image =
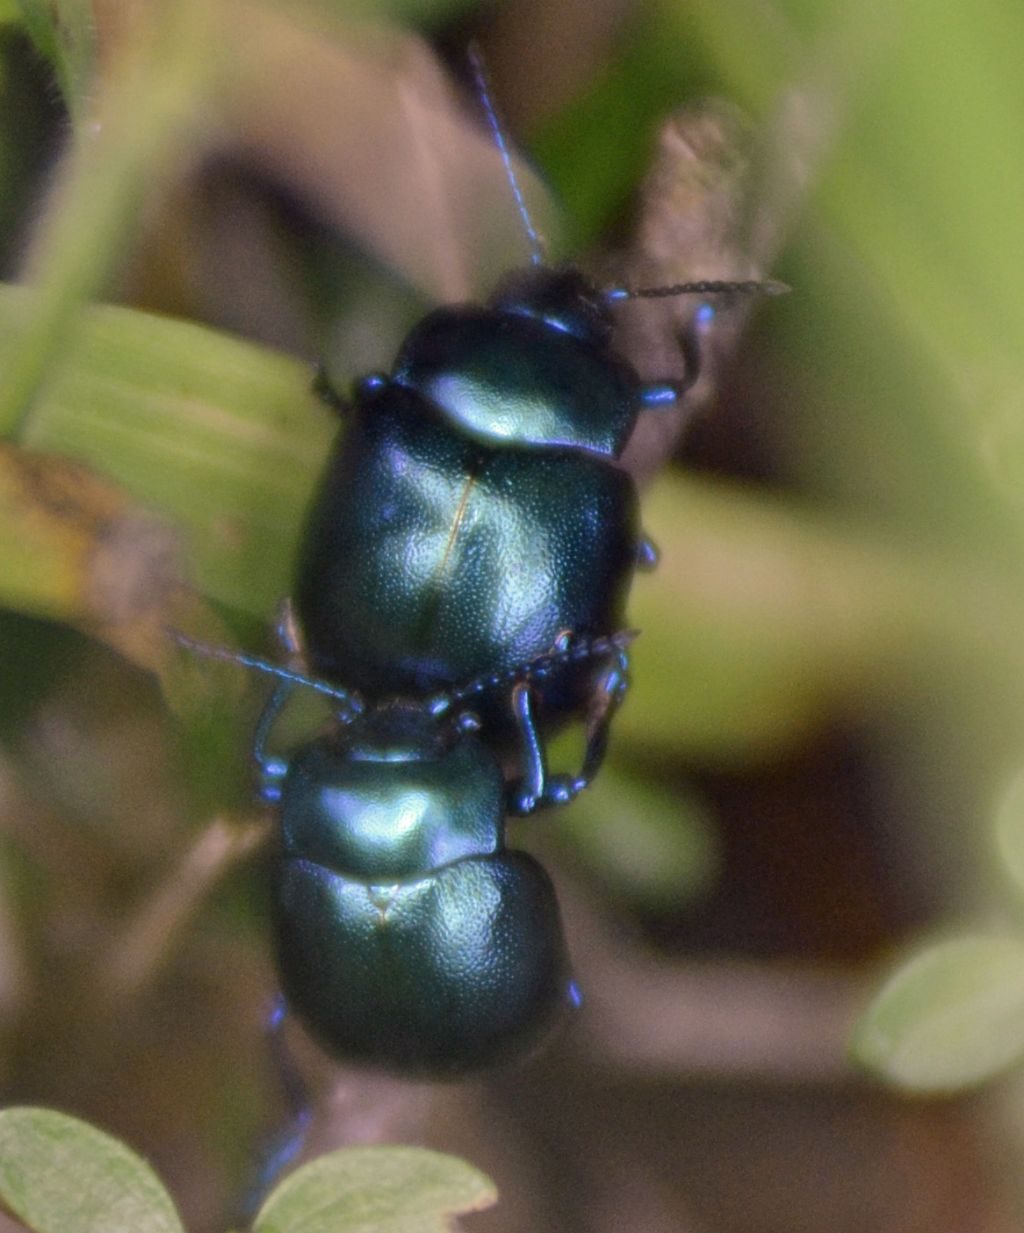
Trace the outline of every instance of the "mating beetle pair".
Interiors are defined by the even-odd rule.
[[[611,325],[607,307],[577,271],[536,267],[508,278],[487,307],[447,307],[429,314],[406,339],[390,377],[373,376],[358,384],[353,408],[341,407],[349,424],[328,467],[300,549],[294,606],[313,673],[356,689],[374,701],[393,695],[424,697],[484,674],[508,675],[546,652],[566,635],[586,639],[611,634],[622,626],[626,592],[635,566],[651,557],[639,531],[635,485],[614,463],[649,392],[607,346]],[[611,713],[626,689],[625,658],[617,657],[597,683],[592,662],[564,665],[535,692],[518,683],[504,713],[485,696],[481,700],[491,737],[515,724],[524,773],[508,804],[516,814],[571,799],[598,768]],[[584,769],[575,779],[547,777],[533,693],[540,694],[547,721],[587,708],[591,723]]]
[[[592,778],[603,755],[609,721],[627,686],[625,645],[591,642],[619,630],[633,568],[648,555],[640,538],[634,482],[614,462],[649,395],[632,370],[611,352],[609,307],[578,273],[536,267],[507,279],[487,307],[442,308],[425,317],[404,343],[391,376],[364,379],[311,513],[300,553],[295,602],[309,665],[318,677],[356,687],[376,704],[390,695],[438,697],[446,711],[458,682],[485,674],[473,706],[482,713],[485,739],[446,725],[428,703],[378,709],[297,756],[282,784],[282,852],[277,889],[280,966],[286,995],[314,1030],[339,1052],[436,1071],[490,1063],[536,1041],[569,998],[569,978],[557,907],[548,878],[531,858],[504,848],[505,815],[569,800]],[[548,776],[544,755],[545,726],[583,707],[590,719],[583,767],[576,776]],[[495,754],[507,717],[515,730],[512,783],[506,793]],[[568,632],[585,653],[539,661]]]
[[[479,79],[489,119],[534,250],[534,266],[506,277],[487,306],[445,307],[429,314],[405,340],[390,375],[364,378],[349,406],[321,381],[321,392],[348,421],[311,510],[299,554],[294,603],[309,677],[248,656],[231,657],[280,679],[257,727],[254,751],[263,797],[280,807],[281,835],[273,876],[279,964],[285,996],[318,1038],[338,1055],[411,1072],[450,1076],[509,1058],[535,1045],[573,995],[554,890],[537,862],[504,846],[505,817],[569,801],[590,782],[600,766],[612,717],[628,686],[628,636],[620,633],[633,569],[654,559],[638,527],[636,487],[616,462],[641,410],[671,404],[679,390],[669,383],[645,384],[611,346],[611,306],[633,296],[773,290],[773,284],[702,283],[639,291],[594,289],[576,269],[547,268],[519,193],[501,132]],[[269,750],[272,728],[292,689],[313,687],[336,701],[337,721],[328,733],[284,759]],[[576,774],[549,775],[544,747],[551,728],[582,711],[587,727],[583,764]]]
[[[576,272],[535,267],[506,282],[488,307],[443,308],[427,316],[403,346],[391,376],[363,379],[351,409],[334,400],[348,421],[313,505],[300,552],[294,609],[313,679],[243,656],[240,661],[282,678],[257,728],[254,750],[264,798],[280,805],[281,833],[274,888],[280,972],[287,1001],[334,1052],[394,1068],[448,1075],[520,1054],[542,1035],[573,996],[557,905],[549,879],[534,859],[504,847],[505,816],[572,800],[601,764],[611,719],[627,688],[628,635],[619,634],[631,572],[652,555],[639,534],[634,481],[613,462],[650,395],[629,367],[609,350],[610,307]],[[335,699],[339,721],[328,734],[284,760],[268,751],[273,725],[291,690],[305,683]],[[543,748],[549,727],[583,707],[588,715],[583,765],[574,775],[549,775]]]

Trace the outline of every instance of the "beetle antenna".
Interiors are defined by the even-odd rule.
[[[603,298],[611,302],[635,299],[650,299],[692,294],[758,294],[772,296],[788,293],[791,287],[777,280],[718,281],[712,280],[677,284],[660,287],[644,288],[635,288],[624,286],[608,288],[601,292]]]
[[[477,91],[485,112],[490,129],[504,166],[507,179],[532,250],[531,257],[533,265],[544,265],[545,255],[542,240],[534,225],[514,170],[506,136],[493,101],[481,50],[478,43],[472,42],[468,49],[468,57]]]
[[[557,640],[552,650],[529,661],[494,673],[480,675],[453,687],[450,691],[434,696],[428,704],[433,713],[439,714],[482,693],[513,683],[525,683],[542,679],[568,663],[601,657],[626,648],[638,637],[638,630],[622,630],[610,635],[594,636],[582,636],[565,635]]]
[[[222,647],[211,645],[192,638],[178,630],[171,628],[166,631],[180,647],[201,657],[239,665],[284,681],[303,686],[323,695],[337,700],[349,707],[355,713],[361,712],[363,705],[359,695],[340,686],[279,666],[264,658]]]

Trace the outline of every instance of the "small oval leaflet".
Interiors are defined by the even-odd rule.
[[[78,1119],[44,1108],[22,1107],[0,1110],[0,1199],[33,1233],[184,1233],[172,1201],[150,1166],[118,1140]]]
[[[450,1233],[453,1217],[486,1209],[496,1202],[497,1190],[487,1177],[461,1160],[418,1147],[362,1147],[343,1149],[317,1159],[289,1176],[270,1196],[256,1218],[252,1233],[359,1233]]]
[[[952,1092],[984,1082],[1024,1057],[1024,941],[1001,936],[973,936],[940,942],[912,959],[887,981],[858,1025],[852,1041],[854,1056],[869,1068],[904,1087],[923,1092]]]

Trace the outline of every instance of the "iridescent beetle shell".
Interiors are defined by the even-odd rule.
[[[546,872],[530,856],[504,847],[503,777],[493,756],[474,733],[449,732],[417,713],[387,711],[352,729],[341,729],[300,750],[291,762],[281,790],[282,836],[275,878],[279,968],[286,998],[323,1044],[338,1056],[415,1074],[450,1078],[524,1054],[541,1041],[569,1003],[569,971],[555,893]]]
[[[448,307],[432,312],[410,333],[389,376],[361,382],[308,520],[300,551],[294,599],[311,669],[374,697],[435,691],[482,672],[502,672],[546,652],[566,629],[583,636],[610,633],[622,627],[626,595],[640,552],[637,497],[632,479],[615,464],[641,404],[642,386],[634,371],[610,350],[608,308],[577,272],[537,267],[507,279],[487,307]],[[594,670],[567,670],[543,689],[546,708],[564,711],[580,705]]]

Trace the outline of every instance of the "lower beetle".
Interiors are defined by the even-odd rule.
[[[575,998],[554,889],[546,873],[533,857],[505,846],[506,798],[504,772],[467,703],[502,684],[516,692],[574,663],[622,653],[632,635],[592,640],[564,640],[547,655],[511,670],[503,679],[489,674],[429,700],[396,698],[367,708],[357,693],[250,656],[213,648],[176,633],[179,644],[194,652],[243,664],[281,679],[257,723],[252,750],[262,798],[279,808],[280,824],[272,886],[279,971],[286,1000],[325,1047],[338,1057],[434,1078],[452,1077],[521,1057],[539,1043]],[[270,751],[273,728],[293,689],[305,686],[328,696],[338,710],[328,732],[284,757]]]

